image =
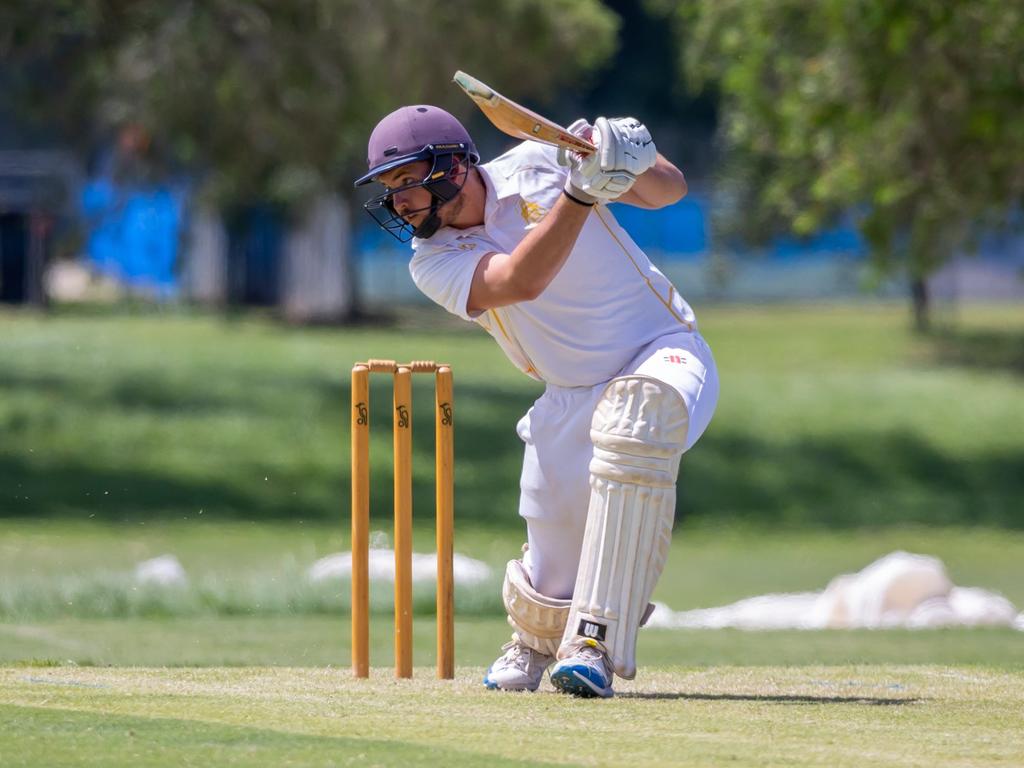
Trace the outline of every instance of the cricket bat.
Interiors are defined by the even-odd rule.
[[[477,105],[489,120],[501,131],[514,137],[566,148],[585,155],[595,152],[596,148],[592,143],[569,132],[564,128],[503,96],[479,80],[461,71],[457,71],[453,79]]]

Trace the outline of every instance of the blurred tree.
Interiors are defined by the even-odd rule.
[[[650,129],[660,151],[681,167],[691,182],[711,174],[713,161],[712,146],[716,123],[714,94],[694,94],[686,87],[686,79],[676,65],[680,55],[680,41],[671,24],[666,24],[663,14],[649,8],[650,0],[604,0],[605,4],[622,19],[619,34],[619,51],[599,72],[591,88],[578,93],[580,114],[592,119],[598,115],[632,115],[643,121]]]
[[[81,145],[128,123],[143,127],[162,159],[202,172],[204,196],[222,208],[267,200],[296,210],[331,192],[349,200],[352,180],[364,161],[366,137],[376,120],[404,103],[431,102],[466,116],[474,107],[450,81],[454,71],[461,67],[486,80],[514,84],[517,97],[547,98],[559,87],[574,83],[614,54],[618,18],[597,0],[447,0],[438,3],[427,0],[216,0],[170,3],[157,0],[43,0],[5,4],[0,11],[0,55],[17,78],[31,107]]]
[[[781,223],[800,235],[813,233],[839,214],[854,212],[881,274],[903,271],[910,279],[916,325],[923,330],[928,324],[927,276],[984,229],[1008,224],[1024,196],[1024,3],[1004,0],[687,0],[677,3],[652,0],[652,5],[673,14],[685,43],[685,68],[694,86],[713,85],[721,99],[720,131],[728,158],[722,179],[730,193],[738,231],[761,240],[777,231]]]

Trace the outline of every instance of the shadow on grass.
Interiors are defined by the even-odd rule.
[[[248,372],[239,372],[216,380],[206,381],[197,386],[151,372],[124,374],[120,377],[94,381],[82,381],[63,376],[32,374],[16,372],[0,372],[0,392],[8,396],[20,391],[52,396],[62,403],[132,413],[147,413],[159,417],[183,413],[211,415],[226,412],[240,413],[253,408],[253,394],[276,393],[282,403],[287,403],[288,393],[310,388],[312,384],[293,375],[254,375]]]
[[[147,764],[172,765],[302,765],[351,764],[427,766],[450,765],[528,766],[536,763],[473,751],[471,744],[461,748],[431,744],[426,748],[422,741],[353,736],[343,716],[328,712],[322,718],[321,734],[292,731],[278,723],[275,712],[265,712],[257,702],[249,702],[253,721],[262,718],[267,725],[243,725],[204,720],[202,714],[188,709],[187,699],[181,697],[178,716],[135,716],[104,711],[85,699],[79,706],[60,709],[44,707],[0,704],[0,712],[6,724],[0,746],[19,756],[21,764],[54,765],[87,764],[110,765],[139,764],[138,754],[145,751]],[[241,705],[225,695],[224,701],[234,709]]]
[[[847,527],[917,523],[937,525],[990,525],[1024,529],[1024,510],[1018,502],[1024,495],[1024,450],[993,450],[964,459],[946,452],[906,431],[885,435],[869,432],[839,434],[822,438],[769,443],[754,436],[715,433],[713,428],[694,451],[683,458],[676,517],[691,517],[715,521],[737,520],[783,525]]]
[[[940,363],[984,370],[1009,372],[1024,377],[1024,332],[1011,330],[1004,331],[991,329],[979,330],[959,330],[954,329],[931,334],[929,338],[936,358]]]
[[[61,402],[77,401],[76,415],[101,403],[114,403],[114,411],[151,418],[153,435],[165,434],[176,443],[153,444],[151,456],[125,450],[116,461],[91,457],[81,447],[62,445],[63,456],[32,448],[48,432],[56,430],[59,415],[46,410],[9,414],[0,431],[7,438],[0,446],[0,517],[86,517],[111,520],[172,519],[203,513],[204,518],[340,520],[349,516],[348,387],[320,377],[276,382],[282,391],[301,390],[302,405],[294,407],[294,446],[286,449],[295,459],[264,461],[264,451],[272,448],[280,455],[280,446],[258,431],[264,422],[279,435],[293,413],[277,411],[270,420],[260,407],[289,407],[287,400],[251,405],[250,439],[229,455],[219,456],[202,444],[185,444],[198,434],[185,428],[166,430],[161,422],[177,413],[199,411],[204,418],[245,415],[236,400],[205,391],[184,393],[154,379],[119,381],[99,393],[78,391],[70,381],[55,377],[3,377],[0,388],[48,390]],[[502,526],[517,525],[518,473],[523,449],[514,425],[533,400],[531,393],[460,384],[455,395],[456,518]],[[371,508],[375,524],[389,530],[393,497],[391,386],[383,377],[375,377],[371,392]],[[434,486],[433,388],[419,383],[414,388],[413,466],[417,519],[432,526]],[[164,446],[178,455],[177,464],[163,463],[159,453]],[[194,460],[181,461],[180,455],[194,453]],[[335,450],[327,453],[313,447],[326,445]]]
[[[100,402],[113,402],[112,420],[119,410],[147,420],[150,447],[110,451],[104,460],[87,453],[94,441],[60,445],[61,453],[28,448],[47,441],[63,416],[58,408],[10,412],[0,427],[0,517],[92,517],[117,520],[185,517],[203,512],[204,518],[344,521],[349,506],[349,386],[325,376],[264,377],[250,383],[261,395],[241,404],[231,393],[237,382],[215,382],[186,391],[152,377],[128,381],[123,377],[102,390],[82,391],[69,379],[2,376],[0,388],[53,390],[56,401],[74,403],[70,416],[80,419]],[[794,440],[719,430],[714,423],[695,450],[683,458],[676,517],[787,526],[852,527],[913,523],[1024,528],[1024,448],[977,450],[965,459],[910,432],[847,432]],[[456,520],[502,528],[517,526],[518,481],[522,450],[514,425],[533,400],[533,392],[457,381],[455,409]],[[393,497],[391,387],[387,377],[374,377],[371,393],[371,504],[375,526],[388,530]],[[433,390],[423,376],[414,388],[414,492],[417,519],[425,526],[433,523]],[[244,421],[235,445],[220,444],[221,454],[198,442],[197,427],[177,424],[174,414],[200,410],[202,418]],[[79,428],[103,428],[103,416]],[[163,448],[177,457],[163,462]],[[289,434],[282,451],[280,434]]]
[[[875,706],[899,706],[918,703],[923,700],[917,698],[900,698],[841,696],[774,695],[732,694],[704,694],[680,692],[676,693],[664,692],[649,693],[643,692],[616,693],[616,698],[631,699],[706,701],[750,702],[798,705],[839,704],[851,704]]]
[[[271,512],[273,507],[267,505],[267,499],[212,479],[208,480],[188,479],[172,473],[158,470],[144,471],[136,466],[100,467],[83,459],[35,462],[21,457],[0,454],[0,517],[44,517],[91,518],[113,520],[179,519],[200,514],[237,518]],[[294,511],[301,513],[304,505],[296,503]],[[285,509],[277,512],[283,517]]]

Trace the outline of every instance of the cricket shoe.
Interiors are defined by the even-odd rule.
[[[578,643],[573,650],[571,655],[557,662],[551,671],[550,678],[555,688],[562,692],[589,699],[593,697],[610,698],[614,693],[612,688],[613,668],[606,654],[594,639],[587,639]]]
[[[502,646],[504,654],[493,662],[483,678],[484,685],[489,689],[517,691],[537,691],[544,673],[554,660],[553,656],[542,653],[514,639]]]

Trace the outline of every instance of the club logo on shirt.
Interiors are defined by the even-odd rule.
[[[664,362],[672,364],[686,364],[687,360],[684,356],[678,355],[666,355],[662,358]]]
[[[528,224],[534,225],[540,222],[547,213],[547,209],[542,208],[538,203],[530,201],[524,199],[520,201],[520,212],[524,221]]]
[[[460,242],[457,246],[459,250],[466,251],[470,251],[476,249],[476,244],[472,242]]]

